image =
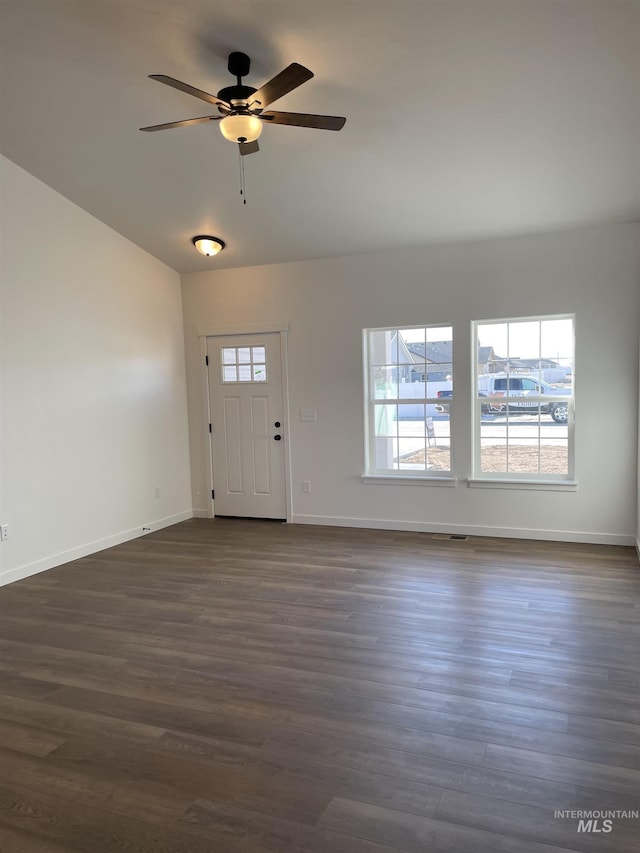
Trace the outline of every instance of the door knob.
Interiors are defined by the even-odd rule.
[[[275,429],[276,428],[280,428],[281,424],[280,421],[276,421],[274,424]]]
[[[279,441],[281,440],[281,436],[280,434],[276,434],[274,437],[274,440]]]

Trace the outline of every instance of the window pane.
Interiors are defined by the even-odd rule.
[[[370,363],[375,364],[385,364],[397,362],[395,354],[395,347],[392,343],[397,333],[393,330],[376,330],[369,332],[369,353]]]
[[[507,444],[507,470],[511,473],[539,473],[540,453],[539,455],[540,446],[538,441],[524,438],[510,438]]]
[[[573,324],[572,319],[549,320],[543,320],[541,324],[541,356],[546,359],[556,359],[560,361],[566,359],[571,359],[573,354]]]
[[[394,404],[387,404],[385,405],[376,405],[374,419],[374,434],[377,436],[396,436],[397,432],[397,406]]]
[[[402,434],[416,434],[425,435],[425,404],[413,403],[411,404],[399,404],[397,408],[397,419],[403,423]]]
[[[568,440],[551,444],[544,444],[541,448],[540,459],[541,473],[552,475],[562,475],[567,476],[569,473],[569,455]]]
[[[251,360],[251,347],[238,347],[238,363],[249,363]]]
[[[449,444],[448,443],[435,447],[427,447],[427,470],[434,471],[447,472],[451,470],[451,453]]]
[[[259,363],[264,364],[266,361],[265,346],[253,346],[252,349],[252,361],[255,363]]]
[[[507,471],[506,442],[501,444],[490,440],[483,440],[481,442],[481,463],[480,470],[484,473],[503,473]]]
[[[414,329],[402,329],[398,331],[398,342],[397,359],[400,367],[398,378],[400,383],[423,383],[425,379],[425,340],[426,331],[424,327]],[[413,396],[424,396],[424,390],[420,388]]]
[[[238,377],[239,381],[244,382],[251,381],[252,376],[251,371],[251,365],[247,364],[242,364],[238,366]]]
[[[403,437],[398,439],[398,456],[397,460],[399,469],[406,470],[420,470],[424,471],[426,467],[426,459],[425,440],[424,436],[409,438]]]
[[[223,368],[223,381],[228,382],[233,382],[237,381],[237,375],[235,366],[229,366],[225,365]]]
[[[511,360],[515,359],[536,358],[540,358],[540,322],[536,320],[532,321],[520,322],[512,322],[508,324],[508,350],[507,354]]]
[[[233,347],[223,347],[222,350],[222,358],[223,364],[236,364],[236,349]]]
[[[266,365],[262,364],[253,364],[253,377],[254,381],[265,382],[267,378],[266,371]]]
[[[453,374],[452,365],[452,327],[431,327],[426,329],[426,348],[425,352],[426,362],[426,378],[429,383],[448,383],[447,388],[452,389]]]
[[[372,374],[374,395],[375,399],[396,399],[398,396],[398,365],[373,365],[373,376]]]

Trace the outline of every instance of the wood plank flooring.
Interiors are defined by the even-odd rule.
[[[399,853],[634,853],[640,849],[640,821],[629,814],[640,809],[640,569],[634,549],[477,538],[449,541],[419,534],[222,520],[191,520],[0,589],[0,849],[5,853]],[[556,810],[623,811],[608,832],[578,831],[578,819],[553,817]]]

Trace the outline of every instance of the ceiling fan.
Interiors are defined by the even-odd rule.
[[[238,143],[240,154],[247,155],[259,150],[257,139],[262,132],[263,122],[268,123],[340,131],[347,119],[343,117],[272,111],[263,112],[267,106],[313,77],[313,73],[298,63],[291,64],[258,89],[242,84],[242,78],[249,74],[250,59],[245,53],[233,52],[228,57],[228,70],[237,80],[235,85],[222,88],[217,95],[212,95],[166,75],[150,75],[150,78],[217,106],[220,115],[212,115],[140,128],[143,131],[155,131],[219,120],[222,135],[230,141]]]

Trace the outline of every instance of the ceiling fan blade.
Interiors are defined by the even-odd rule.
[[[216,96],[210,94],[189,85],[166,75],[155,75],[149,75],[149,78],[165,84],[180,91],[184,92],[212,104],[230,108],[230,104]]]
[[[338,131],[345,125],[346,118],[342,117],[295,113],[272,111],[260,114],[260,119],[276,124],[323,129]]]
[[[258,152],[259,150],[259,146],[257,141],[250,142],[244,143],[239,143],[239,150],[241,155],[246,155]]]
[[[286,68],[266,83],[251,96],[251,101],[259,101],[258,108],[263,109],[271,103],[294,89],[314,76],[310,70],[297,63],[292,63]]]
[[[178,121],[140,128],[141,131],[155,131],[192,125],[212,121],[219,121],[223,116],[204,116],[202,117]]]

